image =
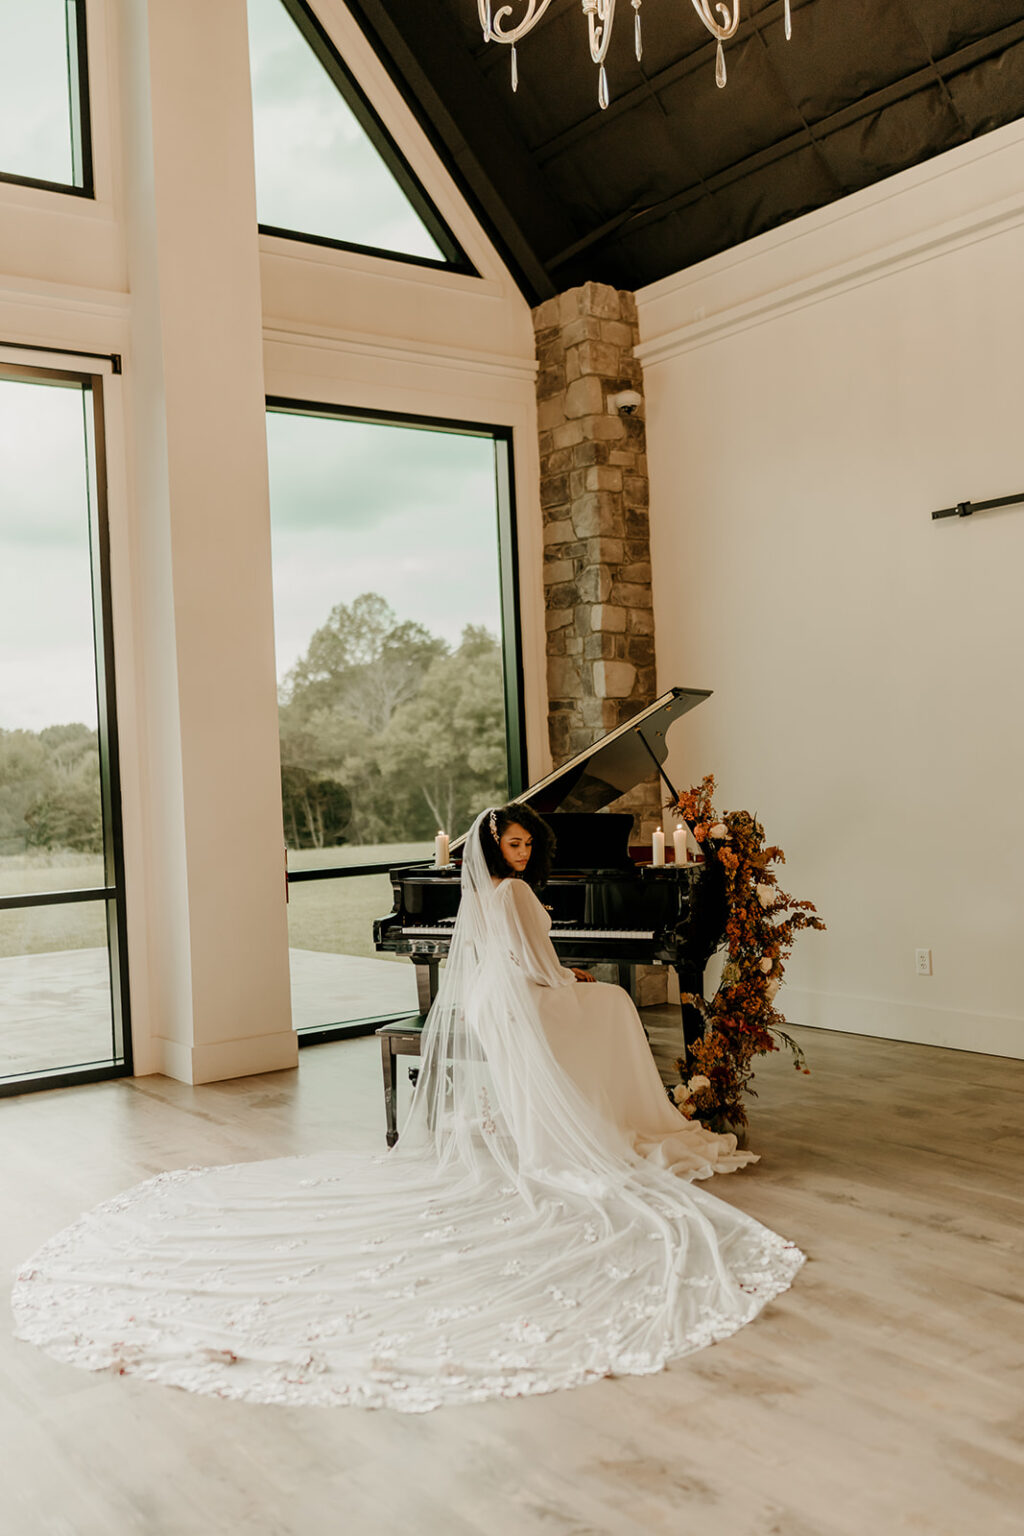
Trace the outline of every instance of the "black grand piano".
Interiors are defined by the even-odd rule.
[[[563,965],[610,963],[618,967],[620,984],[630,988],[636,964],[673,966],[683,993],[701,992],[705,965],[724,933],[725,909],[720,867],[700,863],[652,865],[650,846],[630,847],[633,816],[605,809],[657,771],[674,800],[678,797],[664,770],[669,725],[709,696],[709,691],[673,688],[649,707],[518,796],[546,819],[555,833],[557,848],[550,880],[538,894],[552,915],[551,939]],[[376,949],[410,956],[416,968],[419,1007],[425,1014],[436,991],[438,966],[448,949],[460,898],[460,866],[456,861],[445,867],[405,866],[389,871],[394,891],[394,911],[373,924]],[[688,1047],[702,1032],[701,1016],[693,1006],[683,1005],[683,1029]],[[457,840],[450,851],[456,856],[464,838]]]

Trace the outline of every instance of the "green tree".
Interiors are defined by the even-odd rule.
[[[384,598],[370,592],[332,610],[327,622],[314,633],[307,651],[284,680],[279,713],[286,824],[293,846],[321,846],[341,840],[370,843],[407,836],[401,791],[379,756],[378,745],[396,711],[415,697],[432,664],[447,651],[446,643],[415,622],[400,622]],[[348,795],[348,812],[342,824],[338,801],[324,828],[325,843],[316,842],[319,825],[316,808],[305,800],[313,781],[341,786]]]
[[[415,696],[430,664],[447,650],[444,640],[431,636],[424,626],[408,621],[400,623],[383,596],[369,592],[355,599],[351,605],[339,604],[332,610],[327,622],[313,634],[308,650],[285,679],[282,702],[299,707],[303,716],[325,707],[358,722],[371,735],[386,728],[395,710]]]
[[[27,730],[0,730],[0,850],[9,853],[22,852],[28,844],[28,830],[25,820],[25,811],[49,781],[50,771],[49,754],[37,735]]]
[[[323,848],[341,842],[351,817],[351,799],[344,786],[331,778],[319,776],[297,765],[282,765],[282,797],[286,836],[290,846]]]
[[[438,826],[456,833],[465,829],[483,804],[501,802],[507,795],[506,729],[501,648],[497,639],[481,626],[466,626],[458,650],[433,662],[416,697],[395,712],[387,731],[382,735],[378,749],[381,765],[398,778],[411,799],[410,816],[417,836],[429,836]]]
[[[99,853],[102,849],[102,809],[98,755],[94,752],[82,756],[69,768],[51,768],[47,785],[25,811],[29,845],[46,849],[61,848],[84,852]]]
[[[30,847],[98,852],[102,846],[101,804],[97,732],[80,723],[50,726],[37,733],[23,730],[0,731],[0,852],[18,852]]]

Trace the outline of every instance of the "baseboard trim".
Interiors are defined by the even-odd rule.
[[[202,1045],[187,1045],[166,1039],[157,1039],[154,1043],[155,1070],[166,1076],[194,1085],[294,1068],[298,1061],[298,1044],[294,1031],[290,1030]]]
[[[875,997],[816,992],[787,986],[780,1002],[789,1021],[797,1025],[1024,1060],[1024,1018],[911,1004]]]

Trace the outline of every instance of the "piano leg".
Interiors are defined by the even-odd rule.
[[[691,1003],[683,1001],[681,1005],[681,1017],[682,1029],[688,1059],[693,1046],[702,1038],[704,1031],[704,1020],[698,1008]],[[682,963],[676,965],[681,998],[688,994],[703,996],[703,969]]]
[[[422,960],[414,959],[417,991],[417,1003],[419,1011],[424,1015],[429,1011],[437,990],[439,961],[435,957]]]
[[[618,985],[626,991],[638,1008],[639,1002],[636,987],[636,966],[630,962],[615,962],[618,974]],[[641,1013],[641,1020],[646,1038],[650,1039],[649,1031]]]

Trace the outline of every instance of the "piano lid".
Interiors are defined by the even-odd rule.
[[[662,770],[667,756],[667,731],[674,721],[711,695],[710,690],[673,688],[649,706],[518,796],[519,803],[528,803],[540,813],[560,812],[596,813],[658,771],[673,797],[677,793]],[[452,844],[453,850],[465,840],[461,838]]]

